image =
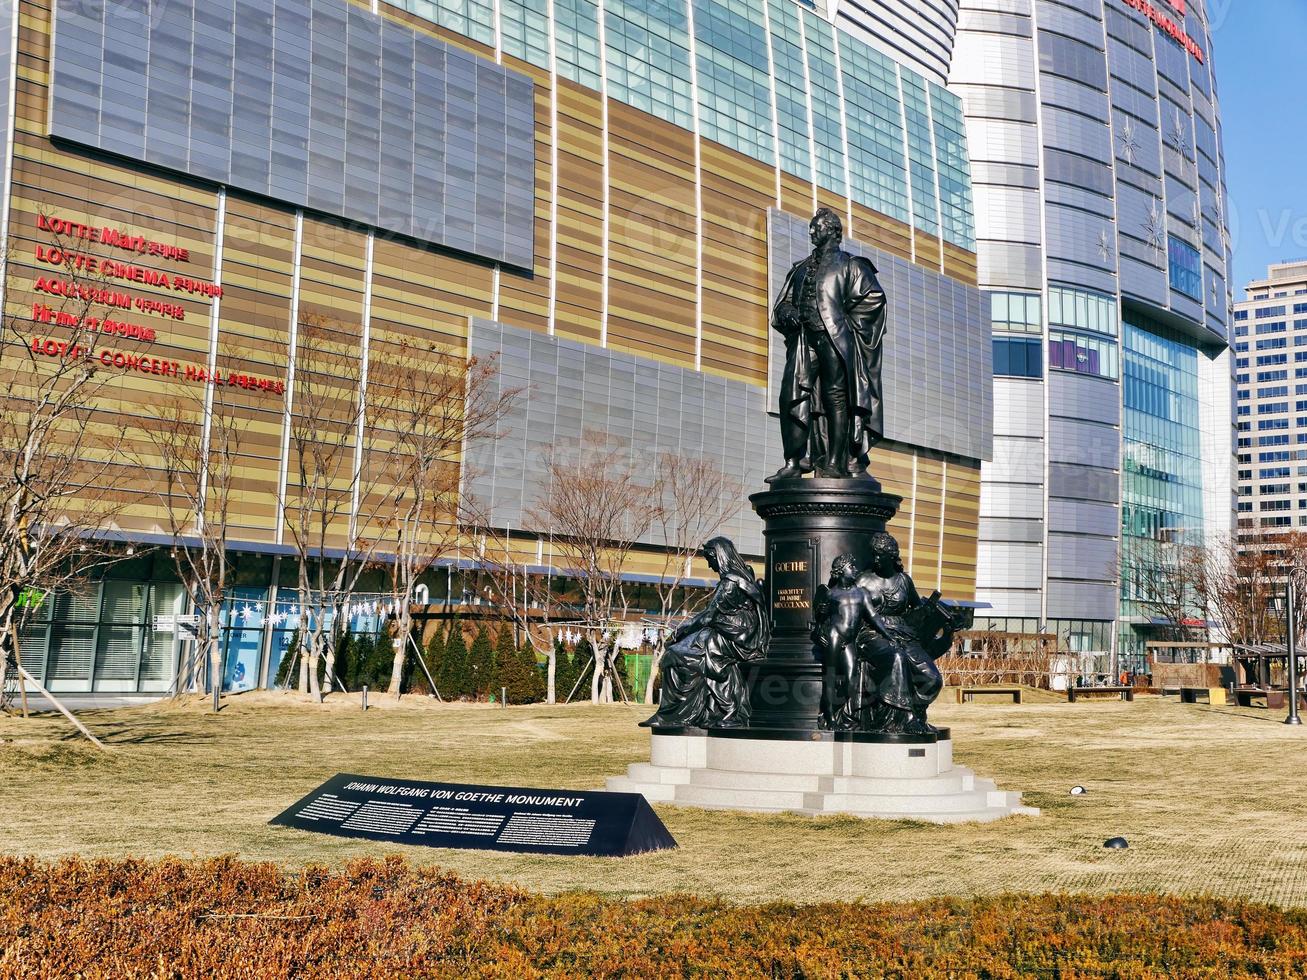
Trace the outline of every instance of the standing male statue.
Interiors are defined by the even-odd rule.
[[[820,478],[865,477],[869,451],[883,436],[883,406],[881,376],[882,343],[885,331],[886,297],[877,279],[875,266],[866,258],[852,256],[841,248],[843,229],[839,216],[828,208],[820,208],[809,223],[813,252],[791,268],[773,311],[772,326],[785,337],[786,361],[780,396],[780,411],[785,465],[765,482],[793,479],[814,470]]]

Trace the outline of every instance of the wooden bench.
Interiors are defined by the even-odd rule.
[[[1243,707],[1253,707],[1253,699],[1264,699],[1266,709],[1283,709],[1287,707],[1288,690],[1282,689],[1272,689],[1253,687],[1235,688],[1233,692],[1236,703]],[[1307,700],[1301,691],[1299,697],[1300,706],[1307,707]]]
[[[997,695],[1010,696],[1013,703],[1018,704],[1022,703],[1022,690],[1018,687],[963,687],[957,689],[957,699],[958,703],[973,701],[976,695]]]
[[[1078,699],[1091,698],[1095,695],[1114,695],[1127,702],[1134,702],[1134,688],[1129,686],[1110,686],[1084,687],[1074,686],[1067,689],[1067,696],[1068,702],[1074,702]]]
[[[1198,703],[1200,699],[1205,698],[1210,705],[1226,705],[1226,689],[1218,687],[1209,688],[1189,687],[1181,687],[1180,692],[1180,699],[1182,703],[1193,704]]]

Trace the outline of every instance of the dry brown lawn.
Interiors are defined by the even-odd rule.
[[[1043,816],[961,826],[744,814],[659,807],[680,849],[629,859],[530,857],[487,852],[407,848],[270,827],[266,821],[337,771],[433,780],[565,788],[597,788],[632,761],[647,760],[649,734],[636,727],[646,708],[444,706],[414,698],[361,713],[353,699],[316,707],[291,696],[259,694],[232,699],[216,717],[199,703],[158,705],[81,715],[113,748],[106,756],[79,739],[58,716],[0,720],[0,853],[39,856],[237,856],[294,865],[397,852],[472,877],[511,882],[548,893],[584,888],[619,897],[685,891],[737,901],[899,900],[1021,892],[1158,892],[1235,897],[1307,908],[1307,730],[1284,727],[1281,712],[1188,705],[1148,697],[1133,703],[938,704],[932,719],[953,729],[956,759],[1043,809]],[[1105,851],[1101,842],[1120,833],[1131,841],[1129,851]],[[1082,798],[1067,795],[1075,783],[1089,788]]]

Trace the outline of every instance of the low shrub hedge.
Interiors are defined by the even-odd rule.
[[[356,861],[343,868],[315,867],[297,871],[227,859],[200,861],[60,861],[0,858],[0,977],[309,977],[534,976],[815,978],[819,977],[1006,978],[1299,977],[1307,973],[1307,912],[1212,899],[1144,896],[1009,896],[910,903],[735,906],[688,896],[620,900],[579,893],[546,898],[501,885],[460,880],[435,868],[410,866],[400,858]]]

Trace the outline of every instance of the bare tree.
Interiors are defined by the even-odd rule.
[[[229,393],[235,390],[215,378],[202,387],[170,399],[161,406],[157,420],[145,431],[155,457],[141,462],[157,471],[157,492],[174,544],[172,552],[190,607],[196,611],[195,639],[179,672],[175,691],[178,696],[202,681],[205,666],[217,711],[222,685],[221,612],[228,595],[231,566],[227,545],[233,504],[237,491],[237,464],[240,447],[251,424]]]
[[[1058,637],[1052,634],[1024,634],[992,630],[969,630],[959,635],[961,643],[936,662],[947,686],[962,686],[1000,684],[1021,684],[1037,688],[1050,689],[1055,664],[1070,655],[1057,649]]]
[[[1202,592],[1202,582],[1205,572],[1205,549],[1200,545],[1185,542],[1174,532],[1174,540],[1155,538],[1130,538],[1123,546],[1124,576],[1134,600],[1158,622],[1162,637],[1172,641],[1184,641],[1199,638],[1205,642],[1207,635],[1205,604]]]
[[[121,556],[99,533],[122,512],[126,500],[119,490],[126,426],[110,421],[98,411],[117,373],[99,357],[100,335],[110,332],[111,293],[101,272],[52,230],[47,242],[33,246],[39,260],[52,266],[38,277],[37,293],[17,280],[13,246],[2,256],[4,293],[3,335],[0,339],[0,540],[0,691],[11,668],[26,676],[18,656],[18,638],[25,616],[54,592],[80,589],[91,571]],[[148,341],[143,337],[114,339],[127,355]],[[8,312],[25,301],[31,305],[21,314]],[[49,231],[54,225],[38,220],[37,225]]]
[[[391,563],[391,601],[394,617],[395,652],[388,694],[399,697],[407,648],[412,642],[412,598],[420,577],[453,551],[460,537],[459,499],[461,459],[466,442],[495,438],[499,424],[518,394],[498,384],[498,359],[463,358],[434,346],[425,349],[403,344],[384,359],[384,371],[374,370],[369,390],[383,385],[387,393],[376,400],[369,394],[367,410],[368,422],[382,431],[363,466],[379,468],[383,485],[394,488],[379,517]]]
[[[1249,645],[1284,642],[1285,617],[1282,605],[1286,584],[1292,580],[1295,587],[1297,623],[1307,625],[1307,534],[1296,531],[1231,537],[1208,549],[1204,565],[1203,596],[1230,642]]]
[[[546,487],[540,499],[526,513],[527,520],[539,533],[548,533],[564,574],[574,580],[578,589],[577,620],[594,653],[591,694],[593,703],[612,702],[615,687],[622,688],[616,667],[619,627],[629,613],[629,595],[622,575],[637,544],[646,537],[662,503],[629,448],[607,444],[592,434],[582,436],[582,447],[569,453],[555,448],[546,464]]]
[[[535,654],[544,655],[546,663],[546,704],[556,704],[557,651],[550,628],[561,597],[555,594],[556,577],[550,574],[532,574],[527,567],[535,562],[534,548],[529,556],[521,552],[527,542],[512,538],[507,531],[494,528],[491,524],[484,503],[464,495],[462,524],[477,535],[475,549],[482,573],[490,580],[492,592],[500,613],[511,625],[517,635],[522,637]]]
[[[652,520],[652,538],[662,549],[663,565],[654,589],[659,600],[654,662],[646,683],[645,701],[651,704],[658,671],[672,624],[693,615],[711,593],[702,589],[691,589],[686,586],[695,558],[704,542],[721,531],[722,526],[734,518],[743,506],[745,488],[742,481],[724,473],[720,461],[705,457],[683,455],[667,452],[659,456],[655,492],[659,504]]]
[[[1270,601],[1284,588],[1279,549],[1268,542],[1231,538],[1209,543],[1204,552],[1199,590],[1203,604],[1219,622],[1226,637],[1231,643],[1253,646],[1264,644],[1283,635],[1283,629]]]
[[[373,564],[382,541],[380,535],[360,533],[360,529],[374,527],[394,491],[379,482],[388,473],[384,455],[395,447],[377,448],[378,428],[365,424],[365,390],[361,349],[356,337],[325,317],[306,313],[299,322],[288,441],[293,482],[287,486],[283,520],[296,551],[298,604],[301,612],[298,645],[300,689],[321,701],[334,685],[336,644],[361,577]],[[374,414],[380,413],[387,389],[381,386],[370,393]],[[326,558],[332,549],[340,555],[332,562]]]
[[[606,498],[639,497],[636,509],[648,543],[660,546],[661,569],[653,589],[659,599],[658,625],[669,625],[695,612],[708,593],[686,586],[699,547],[737,513],[742,505],[742,484],[724,474],[714,460],[667,453],[660,456],[645,485],[643,474],[637,474],[612,449],[594,453],[555,453],[557,468],[546,467],[551,487],[528,519],[555,521],[569,506],[564,499],[581,478],[593,491],[597,479]],[[577,558],[577,550],[591,554],[594,549],[576,548],[575,539],[593,538],[602,543],[610,540],[603,528],[567,520],[567,531],[552,523],[532,532],[534,537],[514,537],[494,526],[485,508],[465,497],[465,524],[478,533],[476,554],[483,574],[489,578],[499,609],[537,654],[545,656],[547,703],[556,701],[556,650],[549,624],[577,625],[590,621],[584,612],[586,588],[568,589],[567,584],[585,577],[577,573],[586,560]],[[528,566],[551,560],[555,551],[561,557],[571,553],[573,565],[560,574],[530,573]],[[624,614],[624,596],[614,589],[615,610],[600,617],[606,634]],[[555,480],[566,481],[568,489],[557,494],[551,489]],[[618,535],[618,550],[633,548]],[[598,515],[599,523],[612,523],[612,515]],[[620,567],[610,584],[620,584]],[[651,699],[652,672],[645,699]],[[629,476],[635,476],[630,489],[626,486]]]

